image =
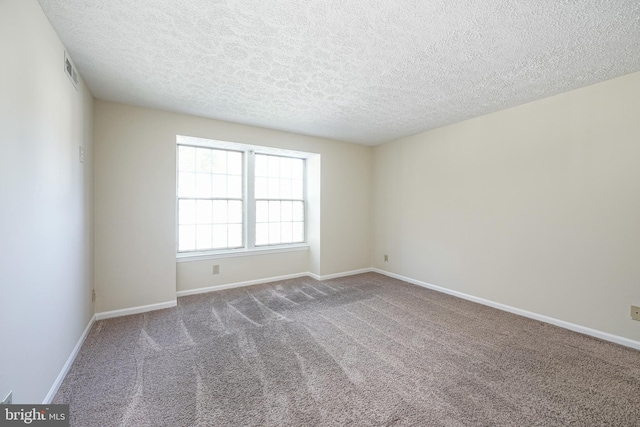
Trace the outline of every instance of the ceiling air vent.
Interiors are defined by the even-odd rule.
[[[76,71],[68,56],[66,50],[64,53],[64,68],[65,72],[69,78],[74,87],[77,91],[78,77],[77,73]]]

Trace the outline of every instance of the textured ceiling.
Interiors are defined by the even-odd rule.
[[[640,70],[640,2],[636,0],[431,0],[425,1],[345,0],[38,0],[68,50],[79,71],[97,98],[371,145],[474,117]]]

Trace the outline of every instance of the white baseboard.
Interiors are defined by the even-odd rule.
[[[366,268],[344,272],[325,275],[317,275],[310,272],[306,274],[317,280],[327,280],[359,274],[375,271],[371,268]]]
[[[96,320],[99,320],[117,317],[129,315],[142,313],[150,311],[174,307],[177,305],[177,300],[173,300],[165,302],[134,307],[129,308],[103,312],[97,313],[95,315]]]
[[[58,391],[63,381],[76,358],[88,334],[96,319],[96,315],[91,317],[91,318],[80,337],[59,374],[42,402],[45,405],[50,404],[55,395]]]
[[[188,290],[178,291],[177,296],[179,297],[215,291],[235,288],[260,284],[302,277],[310,275],[306,272],[292,274],[272,277],[239,282],[218,285],[207,287]]]
[[[501,310],[561,327],[576,332],[591,336],[628,347],[640,350],[640,341],[637,341],[565,321],[525,310],[471,295],[432,284],[414,279],[394,273],[379,269],[373,267],[372,271],[413,284],[430,289]]]

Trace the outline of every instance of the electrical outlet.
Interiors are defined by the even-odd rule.
[[[92,290],[92,302],[95,302],[96,297],[96,293],[95,290]]]
[[[640,321],[640,306],[637,306],[631,305],[631,319],[635,320]]]
[[[386,253],[384,256],[384,262],[388,262],[388,256]]]
[[[82,146],[79,146],[79,159],[80,163],[84,163],[84,150]]]
[[[5,398],[4,398],[0,404],[5,405],[11,405],[12,403],[12,392],[11,390]]]
[[[220,270],[219,265],[213,265],[212,273],[215,275],[215,274],[219,274],[220,272]]]

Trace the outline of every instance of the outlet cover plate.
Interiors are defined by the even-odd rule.
[[[632,305],[631,308],[631,319],[635,320],[640,321],[640,306],[636,306]]]

